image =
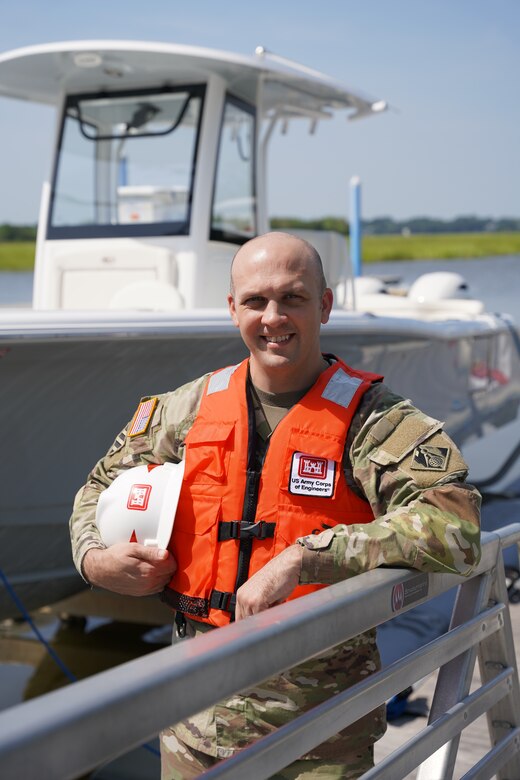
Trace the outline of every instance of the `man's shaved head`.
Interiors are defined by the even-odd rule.
[[[310,387],[327,364],[323,360],[320,347],[320,328],[328,321],[333,302],[333,292],[326,287],[321,260],[315,248],[305,240],[287,233],[271,232],[250,240],[240,248],[233,259],[231,289],[228,300],[230,314],[250,352],[249,368],[253,385],[267,392],[290,392]]]
[[[276,253],[277,249],[286,251],[289,247],[302,259],[306,261],[313,270],[315,276],[319,294],[322,295],[327,287],[321,258],[315,247],[302,238],[283,232],[270,232],[251,239],[238,249],[231,264],[230,283],[230,293],[233,297],[235,293],[234,287],[233,272],[235,263],[243,255],[255,255],[260,259],[263,253],[266,257],[271,253]]]

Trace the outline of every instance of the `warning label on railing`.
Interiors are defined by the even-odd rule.
[[[392,611],[396,612],[408,605],[427,597],[428,593],[428,574],[419,574],[406,582],[397,584],[392,588],[391,599]]]

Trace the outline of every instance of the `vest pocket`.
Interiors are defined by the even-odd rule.
[[[208,424],[202,423],[193,427],[186,437],[186,468],[184,479],[189,484],[225,484],[232,443],[232,438],[235,422],[220,422],[215,424]]]
[[[334,495],[335,489],[342,464],[344,445],[344,441],[337,436],[325,433],[318,433],[305,430],[293,429],[289,437],[280,487],[282,492],[300,496],[330,498]]]
[[[331,510],[330,504],[326,505],[327,512],[312,511],[307,513],[302,507],[295,506],[289,507],[285,504],[280,507],[278,515],[280,519],[277,524],[274,555],[278,554],[287,547],[295,543],[298,538],[314,534],[318,534],[340,523],[345,522],[344,513],[339,510]]]
[[[175,590],[188,596],[200,598],[208,598],[213,587],[218,545],[217,539],[218,523],[220,515],[220,499],[206,499],[198,497],[194,506],[188,501],[180,501],[176,516],[173,534],[169,547],[177,562],[177,570],[170,585]]]

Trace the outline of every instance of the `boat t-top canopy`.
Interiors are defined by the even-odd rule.
[[[364,97],[316,71],[258,48],[251,57],[197,47],[152,42],[79,40],[33,46],[0,54],[0,95],[55,106],[59,113],[51,176],[42,189],[33,305],[44,309],[165,307],[170,310],[206,308],[221,305],[227,296],[229,267],[238,245],[269,229],[267,202],[267,150],[276,125],[283,131],[292,119],[306,121],[312,134],[317,122],[341,112],[351,119],[383,112],[387,104]],[[343,237],[327,238],[321,252],[327,257],[333,286],[344,282],[348,258]]]
[[[373,100],[350,89],[319,72],[270,53],[262,47],[257,48],[254,56],[243,56],[206,48],[160,43],[111,40],[94,40],[57,43],[24,47],[0,55],[0,95],[29,101],[57,105],[64,95],[105,91],[109,92],[206,81],[212,74],[222,77],[232,88],[234,93],[249,103],[261,104],[261,115],[287,119],[301,116],[317,120],[330,117],[333,111],[347,109],[349,120],[385,111],[387,104],[381,100]]]

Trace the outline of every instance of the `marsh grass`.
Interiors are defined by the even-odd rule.
[[[520,255],[520,232],[498,232],[494,233],[467,233],[402,235],[364,236],[362,245],[363,261],[372,262],[389,260],[444,259],[487,257],[497,255]],[[31,271],[34,266],[35,244],[31,242],[0,242],[0,271]]]
[[[497,255],[509,255],[520,254],[520,232],[508,233],[496,232],[498,233],[477,233],[421,234],[406,236],[367,236],[363,238],[362,251],[364,262],[370,262],[390,260],[425,259],[446,259],[487,257]]]
[[[30,271],[34,269],[35,251],[35,242],[6,242],[0,244],[0,270],[5,271]]]

